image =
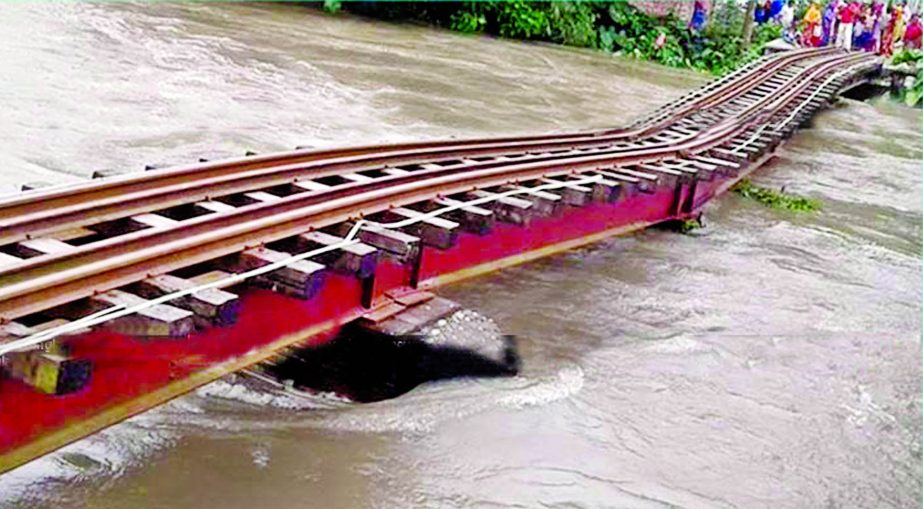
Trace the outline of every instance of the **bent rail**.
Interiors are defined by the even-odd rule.
[[[574,155],[572,150],[560,155],[528,155],[518,160],[475,161],[346,183],[323,190],[298,193],[272,201],[242,206],[225,212],[195,217],[165,227],[147,229],[0,267],[0,317],[12,319],[146,278],[148,274],[160,274],[236,252],[263,243],[279,240],[313,228],[321,228],[352,219],[362,214],[372,214],[422,201],[437,195],[449,195],[476,189],[513,184],[525,180],[579,173],[610,166],[620,167],[677,158],[685,154],[701,153],[743,133],[757,120],[768,119],[779,112],[814,82],[842,66],[873,61],[865,55],[837,55],[823,59],[778,84],[784,91],[777,97],[767,94],[738,111],[733,119],[720,121],[697,133],[676,137],[672,141],[640,143],[587,155]],[[247,188],[234,179],[229,187],[225,182],[206,180],[191,195],[170,186],[157,194],[183,202]],[[393,158],[385,157],[377,160],[378,166],[359,165],[353,160],[318,163],[327,171],[313,171],[314,178],[353,174],[378,167]],[[121,207],[125,210],[124,198],[100,208],[107,219]],[[23,223],[29,232],[42,232],[42,226],[27,215]],[[256,179],[256,186],[268,186],[279,181]],[[299,165],[294,169],[300,172],[305,168]]]
[[[45,217],[53,217],[55,211],[73,213],[74,209],[93,210],[96,217],[106,219],[99,208],[106,198],[119,199],[134,193],[185,185],[191,182],[225,177],[244,178],[250,172],[267,169],[288,173],[269,172],[281,179],[288,178],[295,172],[305,175],[315,167],[322,163],[417,164],[467,156],[493,156],[526,151],[544,151],[565,148],[573,149],[616,142],[654,133],[696,110],[714,108],[752,90],[764,82],[777,70],[795,63],[835,53],[833,48],[804,50],[768,57],[763,67],[755,66],[716,87],[709,87],[683,97],[667,106],[656,119],[646,119],[625,129],[489,139],[451,140],[359,147],[316,151],[298,151],[165,169],[147,174],[122,176],[97,182],[82,183],[57,189],[0,199],[0,244],[19,240],[26,234],[42,234],[32,225],[23,225],[21,221],[9,220],[35,214]]]

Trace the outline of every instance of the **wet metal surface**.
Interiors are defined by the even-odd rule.
[[[755,180],[823,200],[823,212],[795,216],[728,195],[707,209],[708,229],[696,236],[647,231],[452,287],[440,293],[488,316],[519,339],[524,372],[516,378],[448,382],[421,387],[398,399],[359,407],[328,397],[269,397],[222,381],[0,477],[0,507],[394,507],[913,507],[920,500],[919,381],[921,206],[922,185],[920,113],[878,98],[870,103],[843,101],[792,140]],[[0,192],[27,181],[65,182],[104,168],[142,168],[147,163],[192,161],[202,153],[258,151],[442,137],[520,133],[619,125],[702,82],[701,77],[586,53],[327,16],[286,5],[51,4],[2,4],[1,67]]]

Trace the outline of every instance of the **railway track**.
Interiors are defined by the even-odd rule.
[[[767,122],[786,111],[821,78],[843,66],[872,62],[867,57],[826,51],[804,53],[769,61],[787,66],[783,73],[761,73],[755,83],[747,73],[742,93],[727,93],[735,81],[716,90],[726,90],[723,100],[688,114],[680,108],[674,125],[645,136],[609,139],[604,137],[570,138],[565,142],[542,139],[535,149],[510,155],[510,145],[502,142],[501,152],[485,143],[452,142],[448,155],[442,143],[390,153],[343,157],[338,153],[307,163],[287,164],[176,183],[150,174],[156,187],[115,197],[98,197],[99,188],[111,192],[107,182],[82,186],[62,204],[39,193],[2,208],[5,216],[15,211],[22,215],[5,218],[0,234],[6,252],[5,265],[0,265],[0,316],[9,320],[143,279],[149,274],[162,274],[306,231],[353,220],[361,214],[377,214],[393,207],[413,206],[439,195],[455,195],[473,189],[526,184],[539,178],[557,178],[603,168],[613,187],[644,190],[647,186],[705,177],[736,164],[733,143],[749,136],[758,121]],[[747,154],[755,145],[751,142],[736,155]],[[148,185],[145,179],[131,178],[130,183]]]
[[[658,109],[624,128],[506,138],[438,141],[273,154],[162,169],[35,191],[0,199],[0,407],[19,408],[28,418],[0,412],[0,472],[218,377],[266,359],[351,319],[379,320],[415,304],[413,289],[449,282],[660,222],[693,217],[703,204],[768,159],[777,145],[846,87],[878,69],[875,57],[825,49],[796,51],[766,57]],[[90,368],[96,383],[62,385],[67,365]],[[56,383],[49,385],[39,372],[49,367]]]
[[[697,90],[658,110],[656,115],[646,117],[624,129],[494,139],[456,140],[348,148],[309,152],[302,151],[195,165],[158,171],[148,175],[131,175],[106,181],[74,185],[54,190],[0,200],[0,244],[12,241],[17,235],[36,234],[36,223],[29,224],[27,230],[23,220],[32,216],[49,217],[55,211],[70,210],[74,207],[93,211],[93,217],[106,219],[107,215],[100,209],[106,198],[118,198],[122,206],[126,206],[124,198],[135,193],[160,189],[173,191],[175,185],[186,185],[192,181],[207,183],[213,179],[227,177],[241,180],[252,172],[269,169],[260,176],[274,176],[277,180],[260,180],[246,185],[268,185],[315,171],[319,164],[413,165],[445,161],[465,157],[495,156],[533,151],[561,150],[591,147],[619,146],[623,149],[633,145],[623,142],[665,131],[679,119],[701,110],[730,104],[771,79],[775,70],[832,53],[832,49],[804,50],[762,59],[752,68],[745,68],[702,89]],[[686,129],[695,129],[706,123],[707,119],[693,119],[685,123]]]

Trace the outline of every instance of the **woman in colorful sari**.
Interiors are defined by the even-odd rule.
[[[898,20],[894,27],[893,40],[895,44],[902,41],[904,34],[906,21],[908,16],[907,9],[906,5],[902,1],[900,4],[901,11],[901,15]]]
[[[895,35],[897,31],[897,25],[902,23],[903,10],[901,5],[895,4],[891,13],[886,27],[883,33],[880,52],[885,56],[890,56],[893,52],[893,45],[895,41],[900,39],[895,39]]]
[[[818,47],[821,40],[821,12],[818,4],[818,0],[814,0],[807,10],[803,19],[804,26],[803,39],[805,46]]]

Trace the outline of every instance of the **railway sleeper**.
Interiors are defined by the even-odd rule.
[[[59,353],[55,353],[38,350],[11,352],[3,357],[3,366],[12,378],[17,379],[41,393],[52,395],[62,395],[74,392],[85,386],[89,381],[92,369],[92,365],[89,360],[76,358]]]
[[[376,269],[379,259],[379,250],[368,244],[360,242],[355,244],[348,245],[320,255],[316,259],[339,273],[352,274],[361,279],[372,276]],[[299,251],[308,251],[331,246],[341,243],[344,238],[321,231],[313,231],[296,237],[295,242]]]
[[[390,223],[408,220],[416,220],[416,222],[402,228],[410,234],[420,238],[424,245],[444,250],[452,247],[457,243],[460,227],[459,223],[440,217],[427,217],[424,213],[405,207],[395,207],[386,211],[373,215],[371,219],[377,222]]]
[[[731,161],[738,164],[738,168],[743,166],[750,160],[747,156],[743,154],[735,152],[725,147],[714,147],[706,151],[709,155],[729,161]]]
[[[199,209],[208,213],[220,213],[232,211],[237,208],[222,202],[211,200],[206,201],[197,202],[193,205],[198,209]]]
[[[530,192],[516,195],[517,198],[531,202],[533,205],[532,210],[535,215],[546,217],[557,215],[563,209],[564,201],[561,195],[555,192],[530,190],[536,185],[524,185],[510,184],[499,187],[500,192],[527,190]]]
[[[707,166],[703,167],[692,163],[690,161],[679,159],[681,160],[664,160],[659,163],[661,166],[683,172],[689,177],[702,180],[710,181],[714,179],[715,175],[715,166]]]
[[[550,184],[565,184],[565,186],[555,190],[561,195],[565,204],[576,207],[582,207],[593,201],[593,188],[582,184],[567,184],[567,180],[563,180],[558,178],[542,178],[540,182]]]
[[[638,193],[650,194],[654,192],[659,183],[659,176],[647,173],[639,172],[620,167],[613,167],[595,171],[604,177],[619,182],[629,183],[631,191],[628,194],[633,196]]]
[[[362,242],[381,250],[380,257],[386,257],[400,263],[410,263],[417,258],[422,247],[420,238],[403,232],[374,225],[366,225],[358,231],[357,236]],[[331,228],[329,233],[345,237],[353,226],[353,223],[342,223]]]
[[[676,185],[679,182],[687,180],[687,176],[684,172],[663,166],[658,163],[643,163],[629,168],[633,170],[644,172],[651,174],[655,174],[660,176],[659,180],[660,184],[671,187]]]
[[[50,254],[63,253],[75,249],[75,246],[54,238],[40,237],[19,242],[15,246],[16,255],[26,258]]]
[[[215,288],[200,290],[192,294],[169,301],[171,305],[190,311],[195,314],[194,321],[197,327],[204,329],[212,325],[223,326],[231,325],[237,321],[240,303],[237,295],[227,291]],[[150,299],[177,292],[194,288],[200,284],[184,278],[167,274],[149,278],[133,285],[132,289],[141,296]]]
[[[254,277],[252,281],[257,286],[275,290],[305,300],[312,298],[317,293],[324,283],[326,275],[326,267],[319,263],[308,260],[299,260],[269,273]],[[235,256],[231,256],[224,259],[224,266],[234,272],[244,272],[285,260],[291,257],[291,254],[261,247],[248,249]]]
[[[743,158],[744,163],[748,163],[757,160],[764,152],[763,150],[752,143],[748,144],[740,143],[742,144],[727,144],[717,148],[722,150],[726,150],[730,153]]]
[[[714,156],[707,153],[697,154],[689,157],[694,161],[717,166],[722,173],[732,176],[736,176],[741,168],[741,163],[737,161],[727,159]]]
[[[446,212],[441,216],[457,223],[461,226],[462,231],[475,234],[480,236],[485,235],[493,231],[496,221],[496,217],[493,211],[481,206],[462,206],[465,202],[446,197],[442,197],[430,201],[417,204],[416,207],[423,212],[430,212],[448,207],[462,207],[460,208]]]
[[[302,191],[313,192],[323,192],[329,190],[332,186],[325,184],[312,180],[294,180],[291,185],[296,188]]]
[[[0,326],[0,345],[16,340],[22,339],[44,331],[68,324],[71,321],[60,318],[50,318],[43,314],[35,316],[27,325],[24,320],[7,322]],[[68,338],[88,332],[89,328],[81,328],[20,351],[22,352],[33,351],[41,351],[61,355],[69,355]],[[0,367],[3,362],[3,357],[0,357]]]
[[[484,190],[476,190],[469,193],[472,199],[482,199],[491,198],[492,201],[479,205],[490,210],[494,213],[498,221],[514,224],[520,226],[527,227],[530,223],[535,213],[533,202],[514,196],[499,196],[495,193]]]
[[[267,203],[276,202],[282,199],[282,197],[265,191],[254,191],[250,192],[242,193],[244,197],[259,203]]]
[[[0,252],[0,267],[1,267],[18,263],[22,261],[21,257],[10,254],[4,252]]]
[[[180,338],[187,336],[194,330],[194,321],[192,312],[167,304],[155,304],[142,309],[132,314],[107,321],[100,327],[130,336],[145,337]],[[70,320],[78,319],[117,306],[127,308],[147,303],[146,299],[124,290],[115,289],[48,310],[45,314],[52,317]]]
[[[616,203],[622,196],[623,187],[621,183],[611,179],[604,178],[600,175],[595,175],[601,178],[591,183],[591,193],[590,197],[592,201],[604,203]],[[593,175],[582,174],[577,175],[570,175],[567,179],[576,180],[580,180]],[[588,184],[582,184],[583,187]]]

